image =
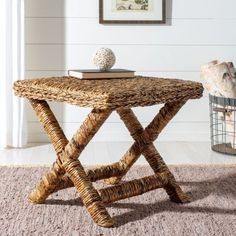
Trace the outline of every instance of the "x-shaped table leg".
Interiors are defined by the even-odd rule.
[[[67,140],[55,117],[49,107],[46,101],[31,100],[31,103],[40,121],[43,125],[45,130],[57,153],[58,158],[51,169],[42,179],[38,186],[30,195],[29,200],[33,203],[42,203],[59,186],[63,187],[64,183],[62,178],[65,173],[78,191],[83,202],[91,216],[98,225],[108,227],[112,226],[115,223],[108,213],[100,196],[97,191],[93,186],[89,178],[81,164],[77,158],[111,113],[109,110],[98,110],[94,109],[89,115],[80,128],[75,134],[68,144]]]
[[[87,118],[73,137],[69,143],[66,138],[52,111],[50,109],[46,101],[31,100],[31,103],[57,153],[57,159],[50,171],[44,176],[38,186],[31,194],[29,198],[32,203],[42,203],[53,192],[69,187],[75,186],[78,191],[83,202],[94,221],[100,226],[111,227],[114,223],[104,206],[104,203],[108,203],[129,197],[141,194],[157,188],[165,188],[171,199],[177,202],[187,202],[189,198],[185,195],[177,184],[173,176],[152,143],[158,136],[161,131],[182,106],[186,101],[181,101],[172,103],[168,103],[163,107],[144,131],[131,109],[118,109],[118,112],[133,137],[135,142],[125,155],[120,162],[85,171],[78,159],[77,159],[83,150],[111,113],[109,110],[99,110],[95,109],[89,114]],[[98,191],[92,186],[92,181],[113,177],[111,182],[116,182],[120,180],[139,157],[143,153],[156,175],[146,177],[110,187]]]
[[[185,103],[187,101],[178,101],[180,102],[168,103],[164,106],[153,120],[144,131],[142,126],[131,109],[118,109],[117,111],[129,131],[135,142],[129,150],[125,155],[120,161],[120,165],[123,170],[122,175],[118,177],[114,177],[110,179],[106,180],[106,182],[111,184],[118,183],[121,179],[128,171],[142,153],[155,173],[160,173],[165,172],[168,176],[169,180],[168,184],[164,187],[170,197],[171,200],[176,202],[183,203],[188,202],[189,198],[181,189],[165,163],[153,144],[153,142],[158,136],[163,129],[171,119]]]

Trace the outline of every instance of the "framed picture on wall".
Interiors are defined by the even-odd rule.
[[[166,0],[99,0],[99,23],[102,24],[164,24],[166,21]]]

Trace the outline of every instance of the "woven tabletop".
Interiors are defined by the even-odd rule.
[[[186,80],[168,79],[149,77],[136,76],[135,78],[123,79],[111,79],[87,80],[70,77],[55,77],[35,79],[16,81],[14,84],[14,89],[17,96],[33,99],[55,101],[65,102],[83,107],[90,107],[104,109],[115,109],[121,107],[129,107],[146,106],[186,99],[196,99],[202,97],[203,87],[201,83]]]

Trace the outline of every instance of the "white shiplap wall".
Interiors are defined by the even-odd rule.
[[[110,47],[115,53],[117,57],[117,67],[135,69],[139,74],[189,79],[199,81],[199,69],[201,65],[216,58],[229,61],[236,61],[236,16],[235,12],[236,0],[167,0],[167,25],[162,26],[146,25],[99,25],[98,20],[98,0],[26,0],[25,4],[26,10],[26,70],[27,78],[66,74],[66,70],[72,68],[87,68],[92,67],[91,56],[98,47],[103,46]],[[191,101],[185,106],[168,126],[159,139],[164,140],[205,141],[209,140],[208,100],[206,93],[203,99],[196,101]],[[53,103],[52,106],[67,135],[70,136],[84,119],[89,109],[79,109],[73,106]],[[114,114],[95,137],[95,141],[123,141],[130,140],[128,133],[120,122],[118,117]],[[47,140],[33,112],[28,106],[28,123],[30,142],[43,142]],[[144,126],[147,124],[157,111],[158,107],[154,107],[134,109]]]

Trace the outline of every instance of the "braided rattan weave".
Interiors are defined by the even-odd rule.
[[[15,95],[28,98],[50,140],[53,145],[57,155],[57,159],[48,173],[43,177],[38,185],[30,195],[29,200],[33,203],[43,203],[50,194],[62,189],[75,186],[78,191],[83,202],[94,221],[100,226],[109,227],[113,226],[114,222],[105,208],[105,204],[144,193],[159,188],[164,188],[168,194],[171,200],[180,203],[184,203],[189,201],[189,197],[184,193],[176,182],[174,177],[153,144],[153,142],[168,123],[185,103],[189,99],[196,99],[202,96],[203,88],[201,84],[196,82],[172,79],[152,78],[143,77],[139,76],[132,79],[83,80],[70,77],[57,77],[17,81],[14,85]],[[105,121],[115,109],[135,141],[119,162],[93,169],[85,170],[78,159],[83,150],[97,132]],[[60,101],[84,107],[89,107],[93,108],[89,115],[70,141],[68,141],[54,115],[47,103],[46,100]],[[154,175],[126,182],[121,182],[122,177],[127,173],[130,168],[137,160],[142,153],[154,172]],[[165,104],[159,111],[150,124],[144,130],[130,107],[154,105],[155,104]],[[103,189],[97,190],[93,187],[92,182],[103,179],[106,183],[115,185]]]
[[[14,87],[16,95],[39,100],[54,100],[66,102],[83,107],[90,107],[102,109],[115,109],[121,107],[130,107],[154,105],[153,104],[170,102],[191,98],[198,98],[201,96],[202,90],[201,84],[195,82],[172,79],[170,80],[159,78],[151,78],[138,76],[132,79],[118,79],[96,80],[82,80],[70,77],[60,77],[26,80],[16,82]]]

